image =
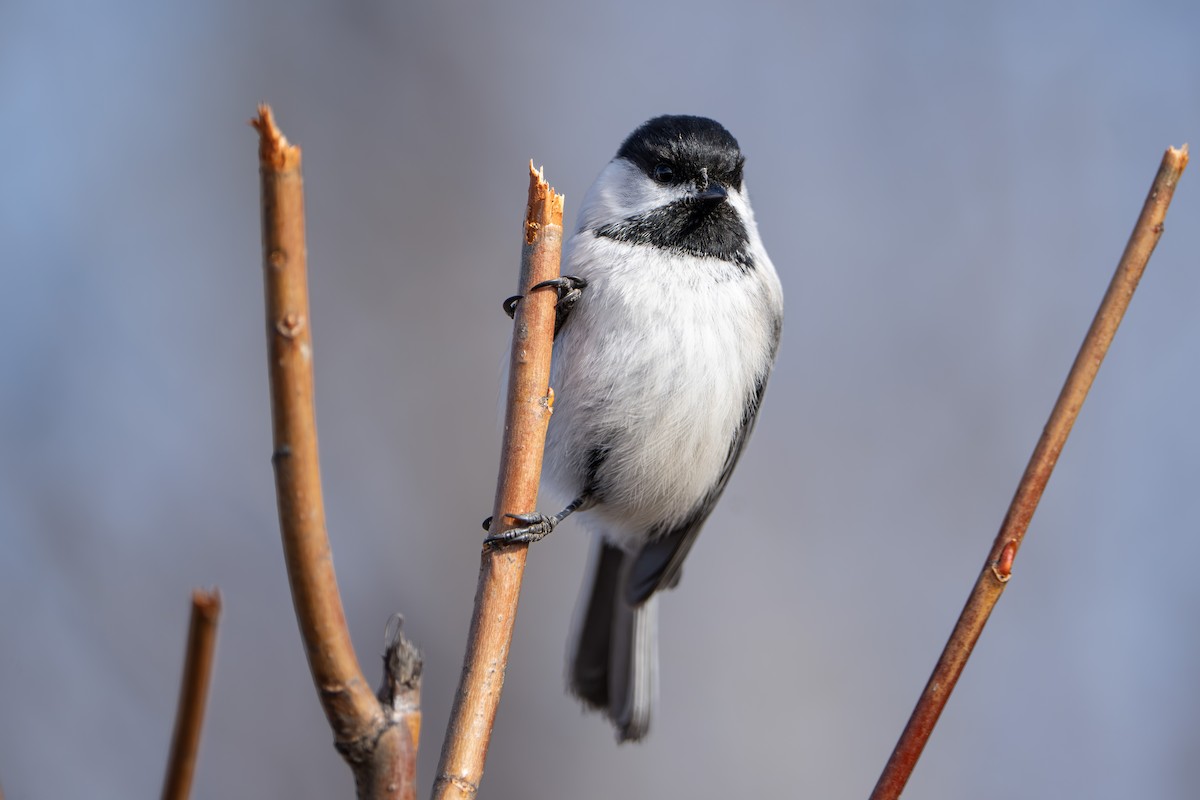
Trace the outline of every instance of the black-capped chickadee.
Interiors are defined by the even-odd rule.
[[[536,541],[573,511],[586,511],[585,524],[594,534],[590,574],[576,610],[567,667],[569,688],[589,706],[607,713],[621,740],[638,740],[647,733],[657,685],[656,594],[679,582],[682,563],[722,492],[751,432],[780,338],[783,291],[759,236],[743,180],[744,158],[734,137],[719,122],[696,116],[660,116],[645,123],[627,138],[583,199],[576,232],[567,245],[563,278],[553,283],[560,296],[551,377],[556,397],[545,448],[546,483],[572,501],[558,515],[511,514],[523,527],[487,537],[489,542]]]

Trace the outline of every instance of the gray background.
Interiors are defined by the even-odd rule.
[[[659,112],[702,113],[722,120],[741,140],[762,235],[780,270],[788,302],[782,350],[756,435],[663,613],[663,699],[650,742],[618,748],[607,727],[563,694],[561,655],[586,548],[572,524],[533,551],[484,793],[485,797],[866,797],[963,602],[1166,148],[1200,131],[1200,7],[1193,3],[710,3],[473,6],[461,3],[94,4],[9,0],[0,10],[0,779],[9,798],[155,796],[171,728],[190,587],[219,584],[227,603],[195,797],[351,797],[352,789],[311,688],[291,612],[274,511],[263,331],[255,135],[245,124],[260,100],[272,102],[285,132],[304,148],[322,458],[333,547],[354,640],[374,683],[386,616],[401,609],[427,658],[422,786],[430,781],[459,667],[497,459],[496,385],[509,328],[498,303],[514,290],[528,158],[544,164],[572,219],[585,189],[631,128]],[[1035,519],[1012,582],[908,790],[911,798],[1193,797],[1200,747],[1199,429],[1196,423],[1200,175],[1186,174],[1164,238]]]

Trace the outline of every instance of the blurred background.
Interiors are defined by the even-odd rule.
[[[483,796],[495,798],[786,797],[863,798],[869,793],[959,611],[1138,213],[1165,146],[1200,140],[1200,6],[1193,3],[630,2],[592,5],[339,2],[149,4],[6,0],[0,11],[0,781],[8,798],[156,796],[171,731],[191,587],[219,585],[226,603],[194,797],[352,797],[353,788],[312,690],[289,601],[275,518],[262,308],[256,135],[245,123],[265,100],[304,155],[322,466],[335,561],[357,650],[375,683],[387,615],[400,610],[426,657],[421,793],[430,785],[460,664],[498,456],[497,383],[510,329],[499,302],[515,290],[528,159],[544,165],[572,220],[586,188],[632,128],[660,112],[715,116],[741,140],[760,230],[784,281],[788,309],[779,359],[756,433],[678,588],[663,602],[662,700],[649,742],[617,747],[608,726],[564,694],[562,656],[587,544],[573,523],[533,549]],[[1010,584],[908,789],[924,798],[1193,797],[1200,744],[1200,549],[1199,174],[1185,174],[1161,244],[1050,484]]]

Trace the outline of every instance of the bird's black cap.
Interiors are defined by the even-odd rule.
[[[617,157],[626,159],[637,166],[650,177],[655,177],[656,166],[665,165],[671,168],[675,181],[692,181],[705,168],[710,179],[728,187],[737,188],[741,186],[744,159],[737,141],[721,124],[709,118],[687,115],[664,115],[649,120],[634,131],[623,143],[617,153]]]

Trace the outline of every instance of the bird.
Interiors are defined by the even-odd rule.
[[[755,424],[781,336],[783,301],[781,282],[760,238],[743,177],[745,160],[736,138],[718,122],[698,115],[663,115],[643,123],[626,138],[584,197],[574,233],[565,247],[563,276],[532,288],[553,287],[558,295],[551,379],[556,398],[546,437],[544,483],[570,502],[556,515],[528,512],[507,514],[518,526],[488,533],[488,546],[538,541],[574,512],[593,535],[588,570],[574,616],[567,657],[567,688],[589,708],[606,714],[621,742],[642,740],[648,733],[658,688],[657,603],[659,593],[679,584],[682,565],[725,487]],[[519,296],[505,301],[505,311],[513,315]]]

